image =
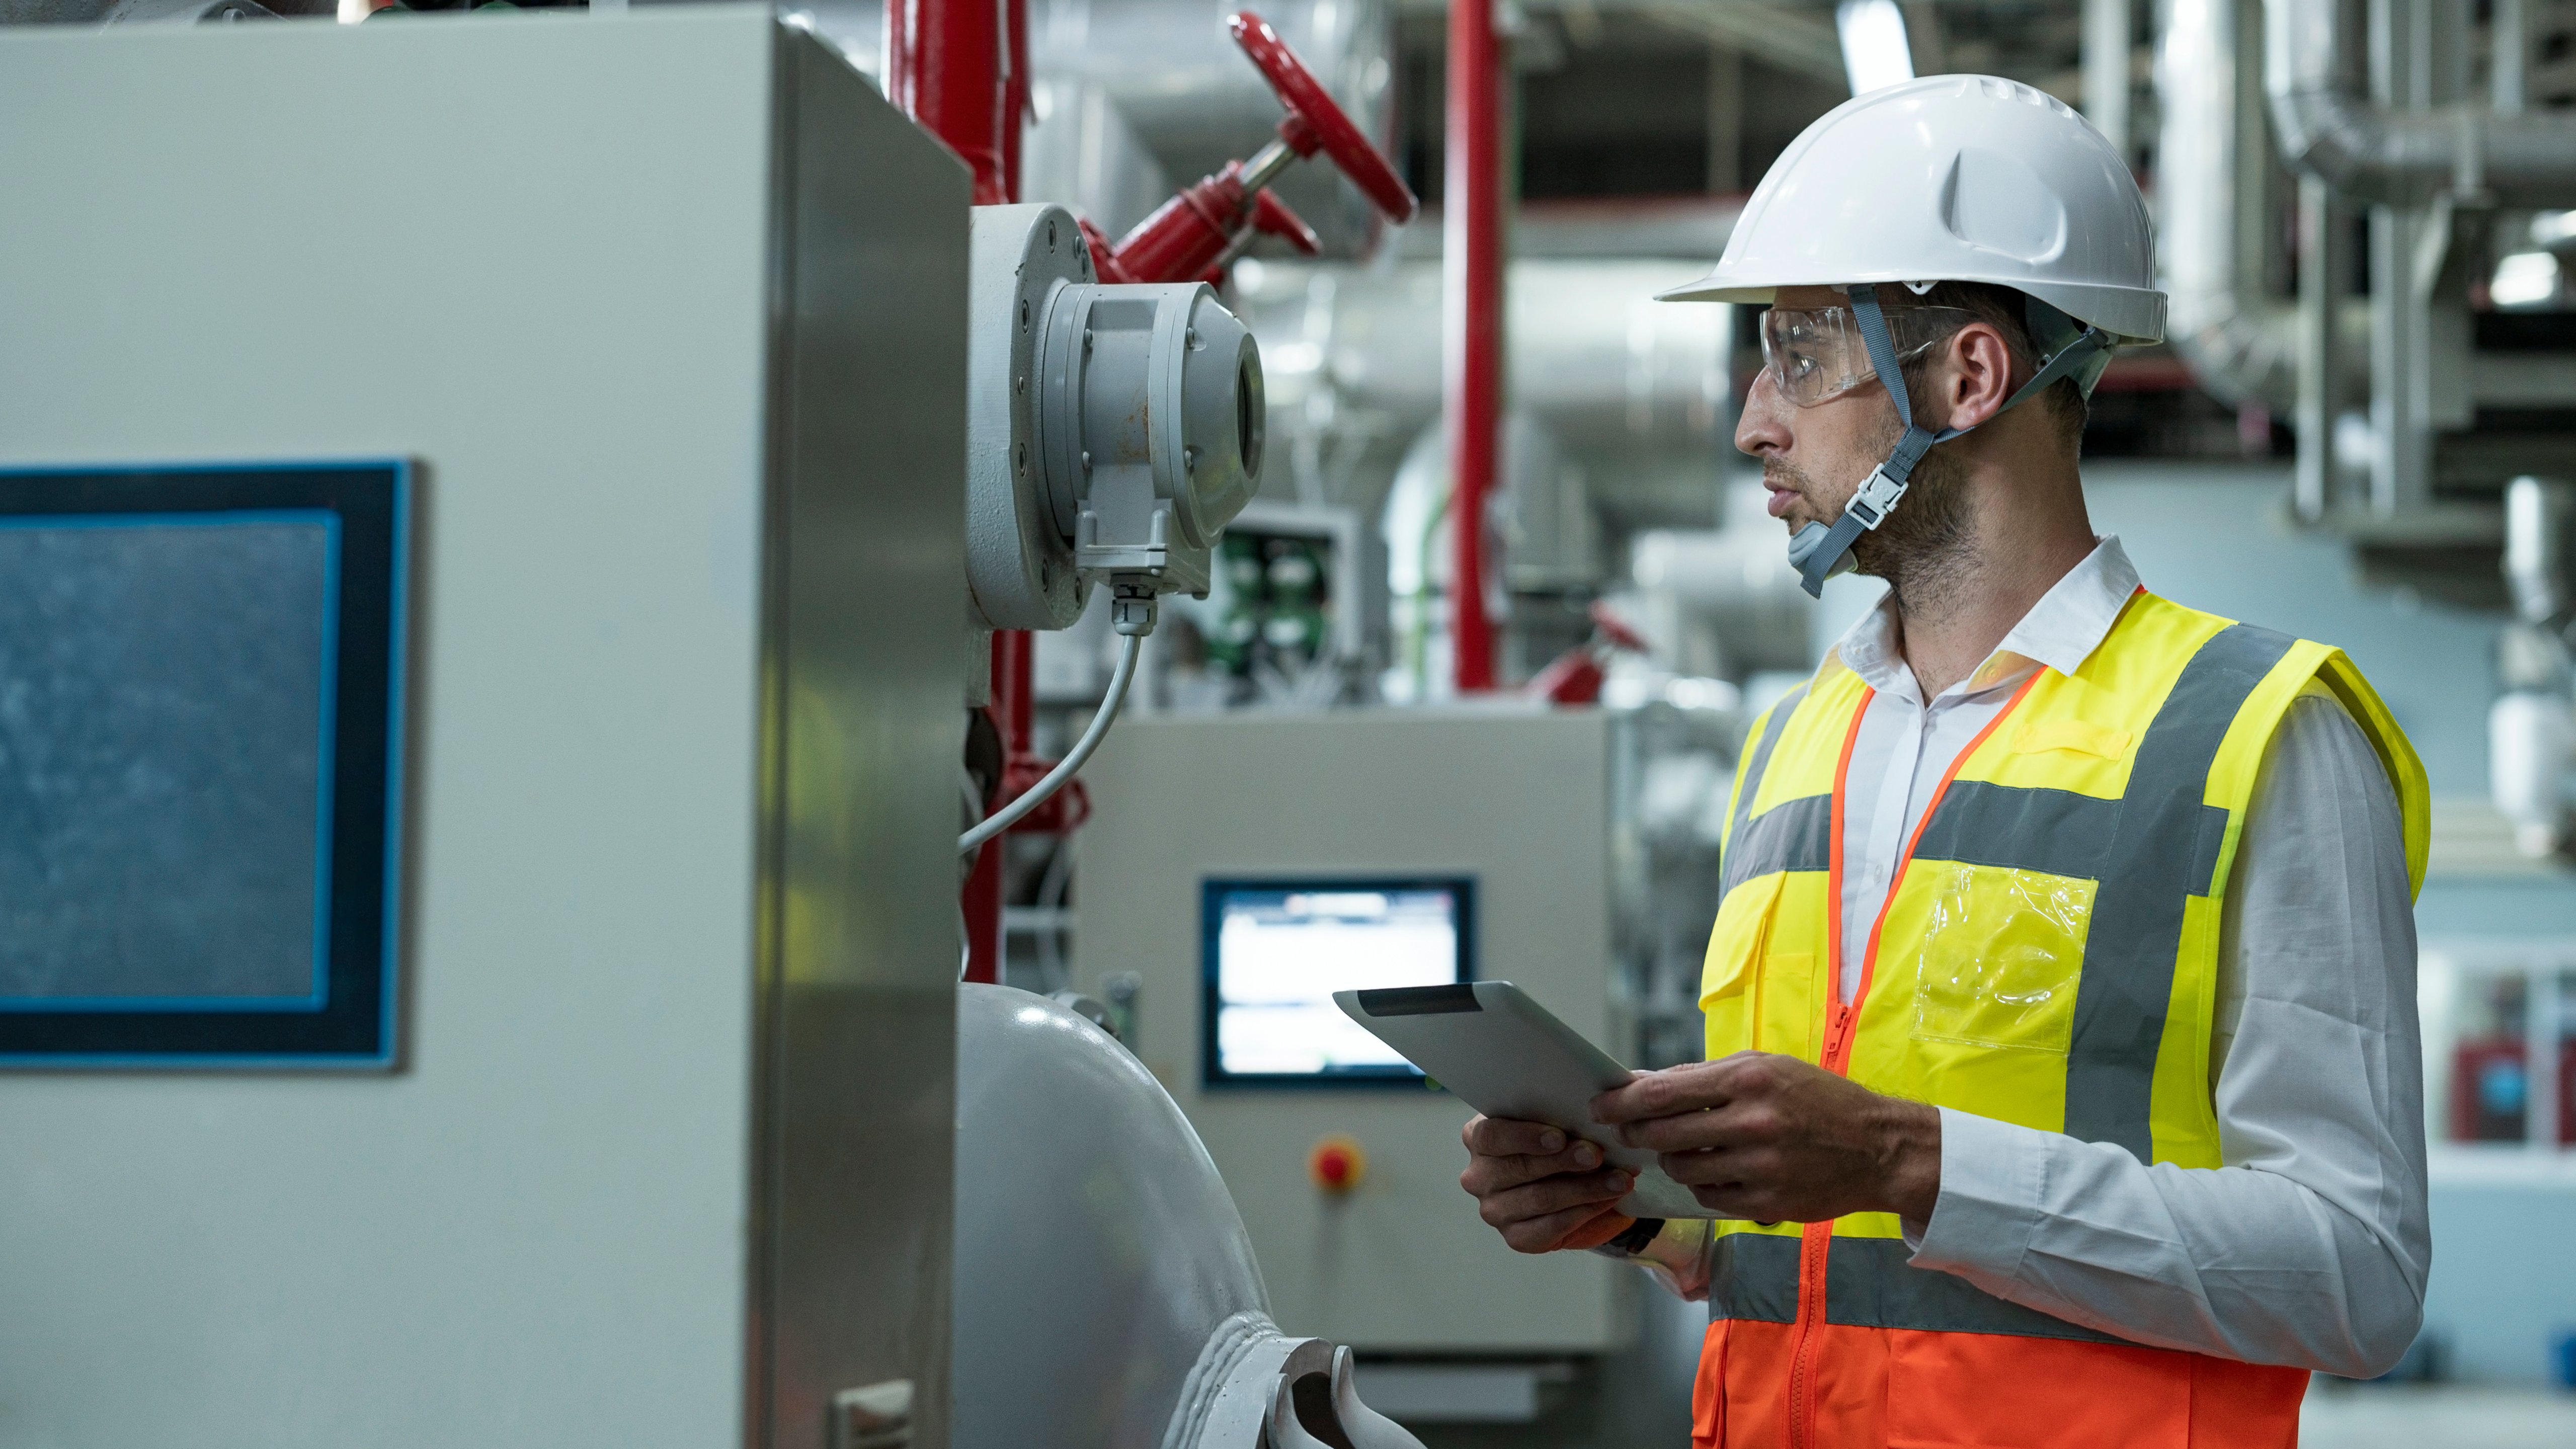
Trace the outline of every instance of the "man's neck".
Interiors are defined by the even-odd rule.
[[[1927,702],[1975,671],[2049,590],[2086,558],[2097,544],[2083,506],[2079,485],[2039,490],[2015,490],[2012,504],[1981,508],[1965,536],[1933,558],[1909,559],[1889,577],[1897,624],[1896,644]],[[2005,495],[1984,491],[1987,500]]]

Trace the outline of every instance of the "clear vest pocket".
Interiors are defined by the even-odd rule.
[[[2016,869],[1945,861],[1916,861],[1907,869],[1906,892],[1924,892],[1925,925],[1915,955],[1914,1039],[2066,1054],[2095,890],[2094,881]]]

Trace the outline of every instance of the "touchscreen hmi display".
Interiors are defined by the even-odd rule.
[[[0,1068],[390,1067],[393,1058],[408,463],[365,461],[0,471]]]
[[[1203,1028],[1204,1079],[1211,1083],[1420,1082],[1420,1073],[1334,1005],[1334,991],[1449,984],[1473,979],[1473,885],[1465,879],[1314,882],[1208,881],[1203,899],[1207,1013]]]

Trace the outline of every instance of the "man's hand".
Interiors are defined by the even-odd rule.
[[[1517,1252],[1534,1253],[1598,1246],[1623,1232],[1634,1220],[1616,1211],[1614,1206],[1633,1186],[1628,1172],[1604,1168],[1599,1147],[1540,1124],[1477,1116],[1461,1132],[1472,1159],[1459,1184],[1479,1201],[1480,1214]]]
[[[1929,1105],[1883,1096],[1792,1056],[1747,1051],[1709,1062],[1638,1074],[1633,1082],[1593,1099],[1595,1120],[1619,1126],[1625,1143],[1658,1151],[1663,1171],[1690,1189],[1703,1206],[1762,1222],[1817,1222],[1856,1212],[1884,1211],[1927,1222],[1937,1201],[1940,1173],[1940,1118]]]

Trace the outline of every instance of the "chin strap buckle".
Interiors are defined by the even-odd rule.
[[[1863,528],[1875,531],[1909,488],[1909,480],[1891,475],[1883,463],[1871,473],[1846,506],[1846,514],[1857,517]]]

